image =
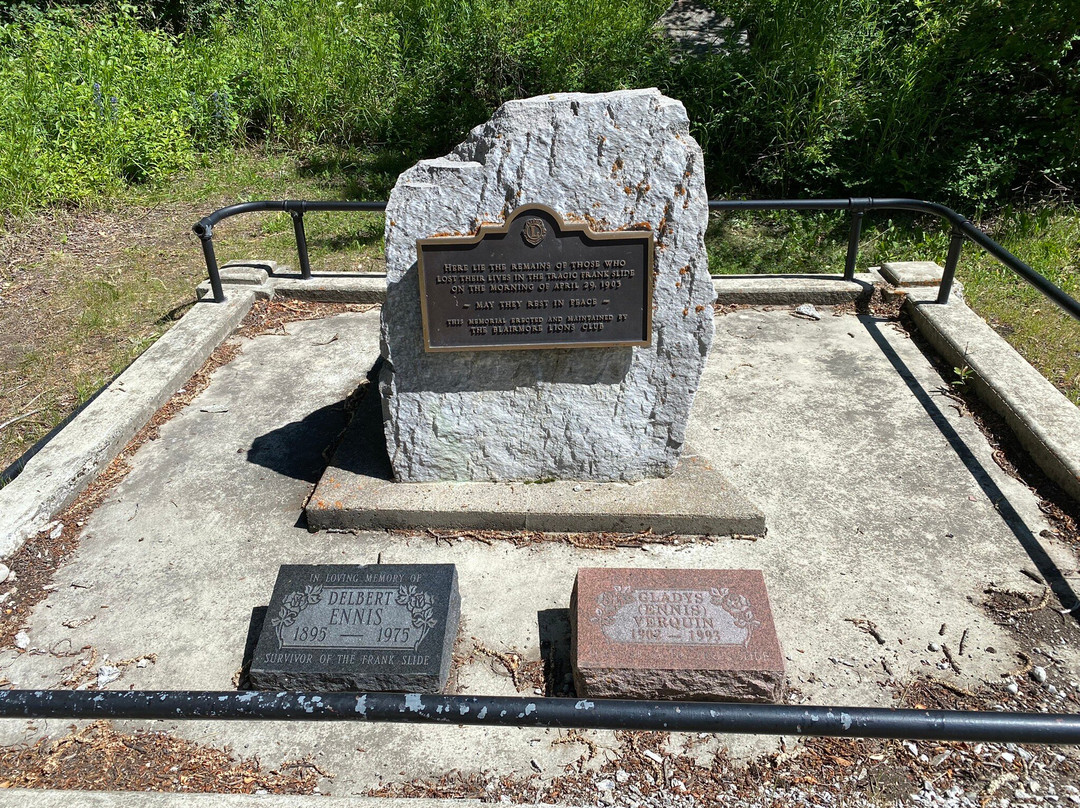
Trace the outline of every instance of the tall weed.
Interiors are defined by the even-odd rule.
[[[711,3],[735,17],[735,29],[747,32],[750,46],[704,60],[686,61],[673,70],[664,86],[687,102],[709,155],[715,187],[770,194],[841,193],[924,196],[974,207],[1025,197],[1074,196],[1080,184],[1080,23],[1075,0],[889,0],[747,0],[739,4]]]
[[[446,148],[459,140],[465,130],[483,121],[499,103],[514,97],[557,91],[594,91],[636,85],[657,46],[650,27],[665,3],[606,0],[315,0],[263,0],[224,34],[238,48],[253,56],[249,117],[255,132],[281,137],[290,143],[319,142],[354,144],[362,140],[391,141],[400,148],[431,152]]]

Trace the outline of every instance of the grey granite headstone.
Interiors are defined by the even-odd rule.
[[[380,380],[387,447],[396,480],[403,482],[452,480],[499,481],[566,479],[613,481],[667,476],[675,469],[684,440],[687,420],[713,334],[713,289],[703,245],[708,216],[701,149],[691,136],[684,106],[653,89],[596,94],[559,94],[508,102],[446,157],[422,161],[401,175],[390,196],[386,216],[387,297],[382,312],[382,352],[386,361]],[[588,222],[594,232],[650,228],[656,238],[651,346],[430,353],[424,351],[417,272],[417,239],[437,236],[473,234],[485,223],[502,223],[514,209],[527,204],[546,204],[568,221]]]
[[[282,565],[250,666],[249,679],[253,689],[439,692],[446,686],[460,614],[456,567],[451,564],[425,565]]]

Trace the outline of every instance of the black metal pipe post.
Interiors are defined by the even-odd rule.
[[[860,209],[853,211],[851,216],[851,220],[848,245],[844,275],[844,281],[853,281],[856,268],[856,263],[859,249],[862,223],[866,211]]]
[[[178,720],[186,719],[352,721],[575,728],[775,734],[1054,744],[1080,744],[1080,715],[897,709],[797,705],[470,696],[386,693],[325,693],[263,692],[0,690],[0,717],[85,719],[90,718]]]
[[[209,279],[215,303],[224,302],[225,298],[218,265],[212,239],[212,227],[208,226],[201,229],[196,228],[196,232],[201,241]]]
[[[304,213],[303,208],[299,209],[292,209],[289,211],[293,221],[295,239],[298,252],[301,277],[304,279],[311,279],[311,273],[306,236],[303,219]]]
[[[948,304],[954,279],[965,236],[961,230],[954,228],[951,234],[949,247],[938,294],[937,303],[942,304]]]

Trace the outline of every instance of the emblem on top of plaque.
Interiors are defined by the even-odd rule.
[[[532,218],[525,221],[522,231],[522,237],[529,245],[535,247],[543,240],[547,233],[547,229],[543,221],[538,218]]]

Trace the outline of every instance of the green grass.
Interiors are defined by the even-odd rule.
[[[370,151],[346,150],[332,159],[321,149],[321,156],[298,158],[293,154],[264,149],[228,152],[223,158],[169,180],[129,190],[118,200],[120,204],[150,207],[181,202],[199,205],[199,217],[227,204],[264,199],[377,200],[387,198],[398,173],[406,168],[399,155],[385,150]],[[304,220],[310,260],[315,271],[381,271],[384,219],[379,213],[312,212]],[[219,260],[263,258],[297,266],[292,217],[282,212],[245,215],[226,220],[215,227],[215,247]],[[197,243],[192,236],[193,255],[199,255]]]
[[[1080,404],[1080,325],[1018,276],[976,246],[966,242],[956,274],[968,303],[1074,403]],[[838,213],[715,214],[706,237],[710,270],[713,274],[843,273],[847,248],[848,218]],[[980,224],[990,236],[1074,297],[1080,295],[1080,211],[1074,206],[1007,209]],[[929,260],[944,264],[949,238],[947,229],[924,217],[904,216],[889,218],[880,213],[866,215],[858,262],[858,270],[890,261]]]

